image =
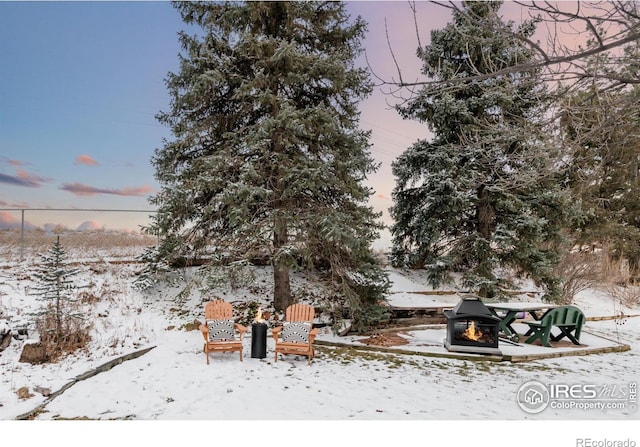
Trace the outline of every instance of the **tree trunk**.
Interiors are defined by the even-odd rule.
[[[61,298],[60,293],[61,287],[61,282],[59,276],[57,279],[56,293],[55,314],[56,338],[55,342],[56,346],[61,346],[62,330],[62,321]]]
[[[478,190],[477,197],[478,195],[478,201],[476,210],[476,214],[478,225],[478,230],[481,236],[488,241],[491,239],[491,230],[495,217],[495,213],[489,201],[489,195],[484,186],[481,186]]]
[[[292,300],[289,277],[289,267],[274,264],[273,268],[274,278],[274,306],[277,311],[284,311],[288,306],[292,304]]]
[[[483,185],[477,191],[478,201],[476,210],[476,214],[478,225],[478,232],[485,241],[486,245],[483,250],[476,252],[478,265],[476,270],[479,275],[485,278],[493,278],[492,266],[489,261],[489,248],[495,216],[495,212],[489,200],[489,194]],[[494,292],[483,285],[478,291],[478,295],[483,298],[493,298]]]
[[[286,221],[280,216],[275,217],[274,234],[274,251],[276,255],[273,261],[274,289],[274,306],[276,311],[284,311],[292,302],[289,273],[289,268],[285,260],[279,259],[277,253],[286,243],[288,238],[287,234]]]

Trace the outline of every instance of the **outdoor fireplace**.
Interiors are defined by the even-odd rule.
[[[444,343],[447,350],[455,352],[462,352],[501,355],[503,354],[498,348],[498,330],[500,319],[494,315],[490,311],[478,297],[465,297],[451,310],[444,311],[447,321],[447,331]]]

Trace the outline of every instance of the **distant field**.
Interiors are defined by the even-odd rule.
[[[91,259],[99,260],[107,258],[120,259],[133,259],[144,252],[145,247],[156,245],[156,237],[142,234],[103,230],[87,231],[68,231],[54,232],[39,230],[25,231],[23,242],[19,230],[9,229],[0,231],[0,250],[3,262],[16,262],[21,260],[21,256],[25,259],[38,258],[38,253],[43,253],[50,249],[58,236],[70,259],[84,260]]]

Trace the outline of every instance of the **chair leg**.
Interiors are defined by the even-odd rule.
[[[576,341],[579,342],[576,344],[580,344],[579,339],[580,341],[581,330],[581,326],[578,326],[573,333],[574,336]]]
[[[525,344],[532,344],[535,340],[539,338],[539,332],[535,331],[532,327],[524,336],[529,335],[527,339],[525,340]]]
[[[310,365],[311,360],[315,355],[314,349],[311,347],[309,352],[308,355],[308,365]]]
[[[209,362],[209,357],[208,352],[206,348],[206,344],[203,349],[203,350],[205,354],[206,359],[206,363],[208,366]]]
[[[549,327],[542,332],[541,342],[542,346],[548,347],[552,347],[549,340],[551,335],[551,327]]]
[[[546,333],[546,328],[536,327],[531,327],[530,330],[532,332],[530,336],[525,340],[525,344],[531,344],[537,340],[540,340],[542,346],[549,346],[548,340],[548,336]]]
[[[571,333],[567,333],[567,337],[571,340],[572,343],[576,345],[580,345],[580,343],[578,339],[572,334]]]
[[[579,338],[579,334],[576,332],[574,336],[575,328],[570,327],[558,326],[560,333],[556,336],[552,336],[552,341],[558,341],[566,337],[575,345],[581,345],[576,336],[576,334]]]

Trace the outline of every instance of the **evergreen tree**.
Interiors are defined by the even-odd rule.
[[[203,36],[179,34],[184,53],[180,58],[180,71],[168,75],[167,84],[172,100],[170,111],[157,115],[160,122],[170,127],[175,139],[165,142],[152,159],[162,190],[150,201],[160,209],[149,231],[160,236],[159,256],[170,260],[212,248],[217,257],[237,260],[266,255],[273,265],[275,309],[282,310],[292,302],[289,277],[291,267],[323,267],[353,308],[380,298],[386,279],[371,253],[370,245],[380,231],[379,217],[367,204],[371,192],[362,182],[377,168],[369,152],[368,133],[358,129],[358,102],[369,94],[372,87],[367,72],[355,66],[366,24],[359,18],[351,22],[342,2],[180,2],[174,4],[186,24],[202,30]]]
[[[547,288],[547,299],[556,299],[558,292],[557,281],[552,272],[557,256],[557,243],[567,211],[566,193],[561,187],[557,170],[557,149],[542,125],[547,98],[534,70],[509,73],[483,80],[459,80],[481,73],[492,73],[527,60],[531,55],[518,38],[496,31],[510,28],[516,36],[529,37],[535,32],[535,22],[525,21],[518,28],[511,22],[504,23],[498,13],[502,2],[465,2],[453,12],[452,22],[442,29],[432,31],[430,45],[417,51],[424,64],[422,73],[437,82],[437,87],[424,88],[399,110],[403,117],[425,122],[434,136],[433,141],[419,140],[392,165],[396,183],[393,194],[394,204],[390,211],[395,221],[393,228],[393,264],[425,267],[434,286],[449,278],[452,271],[464,271],[464,284],[486,298],[498,295],[511,284],[497,272],[502,268],[511,266],[519,273],[525,273]]]
[[[610,254],[615,260],[628,259],[633,275],[640,273],[640,204],[637,199],[640,194],[640,148],[637,143],[640,125],[640,109],[628,105],[638,103],[640,89],[632,86],[623,91],[611,92],[588,89],[564,100],[562,124],[565,138],[574,148],[567,162],[567,180],[582,206],[583,218],[577,221],[576,243],[580,246],[602,244],[611,249]]]
[[[69,320],[83,317],[73,306],[76,300],[72,292],[76,287],[72,278],[78,273],[78,268],[69,268],[66,251],[61,244],[59,235],[52,246],[45,254],[40,254],[41,264],[34,276],[38,283],[33,289],[39,300],[43,302],[43,307],[35,314],[44,320],[42,327],[48,332],[40,335],[43,339],[48,340],[59,346],[65,342],[65,338],[69,333]]]

